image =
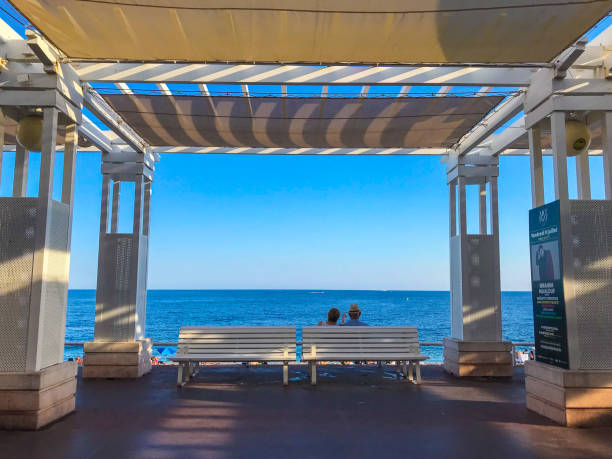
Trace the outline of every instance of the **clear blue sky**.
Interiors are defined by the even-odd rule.
[[[445,168],[438,157],[313,157],[165,155],[157,165],[153,187],[149,288],[285,288],[354,289],[447,289],[449,281],[448,250],[448,191],[445,181]],[[501,160],[499,186],[502,288],[515,290],[529,288],[528,249],[528,210],[530,206],[529,162],[527,157],[506,157]],[[79,153],[77,165],[70,282],[71,288],[95,288],[101,187],[100,156],[96,153]],[[591,158],[594,197],[603,197],[602,158]],[[6,153],[3,161],[1,195],[9,195],[14,154]],[[30,195],[35,191],[39,156],[34,154],[30,166]],[[548,199],[552,200],[552,162],[545,158]],[[476,191],[468,192],[468,207],[476,209]],[[129,226],[128,205],[123,207],[121,224]],[[468,220],[469,227],[476,230],[477,218],[473,211]],[[570,178],[576,176],[570,160]]]
[[[153,190],[149,263],[149,288],[306,288],[329,289],[418,289],[447,290],[449,285],[448,240],[448,190],[445,179],[445,168],[438,157],[307,157],[192,155],[163,155],[156,168]],[[500,162],[499,196],[502,288],[506,290],[528,290],[530,286],[528,243],[528,211],[531,205],[528,157],[505,157]],[[101,183],[100,154],[80,152],[77,163],[70,283],[71,288],[96,288]],[[591,158],[593,198],[603,198],[602,158]],[[7,152],[4,156],[0,194],[6,197],[11,189],[14,154]],[[552,162],[545,158],[547,199],[552,200]],[[34,154],[30,166],[30,193],[35,192],[38,158]],[[468,195],[468,206],[476,209],[476,194],[473,189]],[[477,217],[473,211],[469,217],[469,228],[476,229]],[[128,207],[124,206],[122,224],[129,224]],[[575,168],[570,160],[570,180],[575,176]],[[610,23],[608,17],[598,30]]]

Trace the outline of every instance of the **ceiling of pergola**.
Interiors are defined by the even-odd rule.
[[[55,45],[71,58],[140,61],[327,63],[537,63],[548,62],[570,45],[612,9],[612,0],[378,0],[193,0],[11,0],[12,4]]]
[[[130,94],[109,94],[103,96],[116,112],[141,136],[152,145],[281,148],[405,148],[450,147],[466,133],[502,100],[503,96],[467,97],[406,97],[384,98],[297,98]]]

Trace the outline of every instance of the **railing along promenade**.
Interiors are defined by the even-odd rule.
[[[516,366],[516,360],[515,356],[517,347],[531,347],[536,344],[532,342],[512,342],[512,356],[513,366]],[[153,342],[153,346],[164,347],[174,347],[178,346],[178,342],[165,342]],[[422,342],[419,344],[423,347],[443,347],[443,342]],[[65,346],[80,347],[84,346],[84,342],[65,342]],[[301,346],[303,343],[300,341],[296,341],[296,346]]]

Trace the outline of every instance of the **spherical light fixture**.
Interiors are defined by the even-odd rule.
[[[591,134],[586,124],[583,122],[575,120],[568,120],[565,125],[566,131],[566,142],[567,156],[575,156],[580,154],[587,150],[591,143]]]
[[[41,151],[43,124],[43,120],[42,116],[36,115],[27,115],[19,121],[17,132],[17,140],[19,144],[29,151],[39,152]]]

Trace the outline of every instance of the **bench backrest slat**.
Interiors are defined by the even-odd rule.
[[[296,327],[235,327],[181,327],[179,334],[179,342],[177,352],[177,357],[183,357],[196,356],[201,359],[208,357],[215,359],[231,358],[235,357],[239,360],[240,356],[256,358],[260,360],[279,361],[296,359]]]
[[[303,327],[303,354],[306,359],[313,357],[313,350],[317,359],[323,359],[327,356],[338,357],[346,356],[347,359],[363,356],[392,358],[408,355],[421,355],[417,327],[372,327]]]

